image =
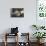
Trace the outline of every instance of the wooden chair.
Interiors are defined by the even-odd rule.
[[[20,36],[24,36],[22,37],[26,36],[27,42],[26,41],[26,46],[30,46],[29,37],[29,33],[21,33],[22,35]]]
[[[15,38],[16,41],[17,39],[16,44],[15,46],[18,46],[18,34],[19,33],[15,34],[5,33],[5,39],[4,43],[5,41],[5,46],[9,45],[8,44],[7,39],[8,37],[6,36],[17,36],[17,38]]]

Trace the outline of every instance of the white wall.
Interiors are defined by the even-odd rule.
[[[10,30],[6,30],[9,28],[18,26],[19,27],[19,31],[22,32],[30,32],[31,35],[32,31],[30,27],[32,24],[36,24],[36,0],[0,0],[0,34],[1,34],[7,31],[8,32]],[[10,15],[10,8],[24,8],[24,18],[11,18]]]

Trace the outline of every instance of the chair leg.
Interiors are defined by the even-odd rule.
[[[5,40],[4,43],[5,41],[5,46],[7,46],[7,34],[5,34]]]
[[[5,40],[5,46],[7,46],[7,42]]]
[[[18,43],[18,33],[16,39],[17,41],[15,46],[19,46]]]
[[[18,46],[18,33],[17,35],[17,46]]]

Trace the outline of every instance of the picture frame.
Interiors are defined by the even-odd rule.
[[[11,17],[24,17],[24,8],[11,8]]]

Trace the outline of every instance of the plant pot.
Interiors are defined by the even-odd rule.
[[[40,39],[37,39],[37,43],[40,43]]]
[[[43,43],[45,39],[39,39],[36,41],[40,44]]]

